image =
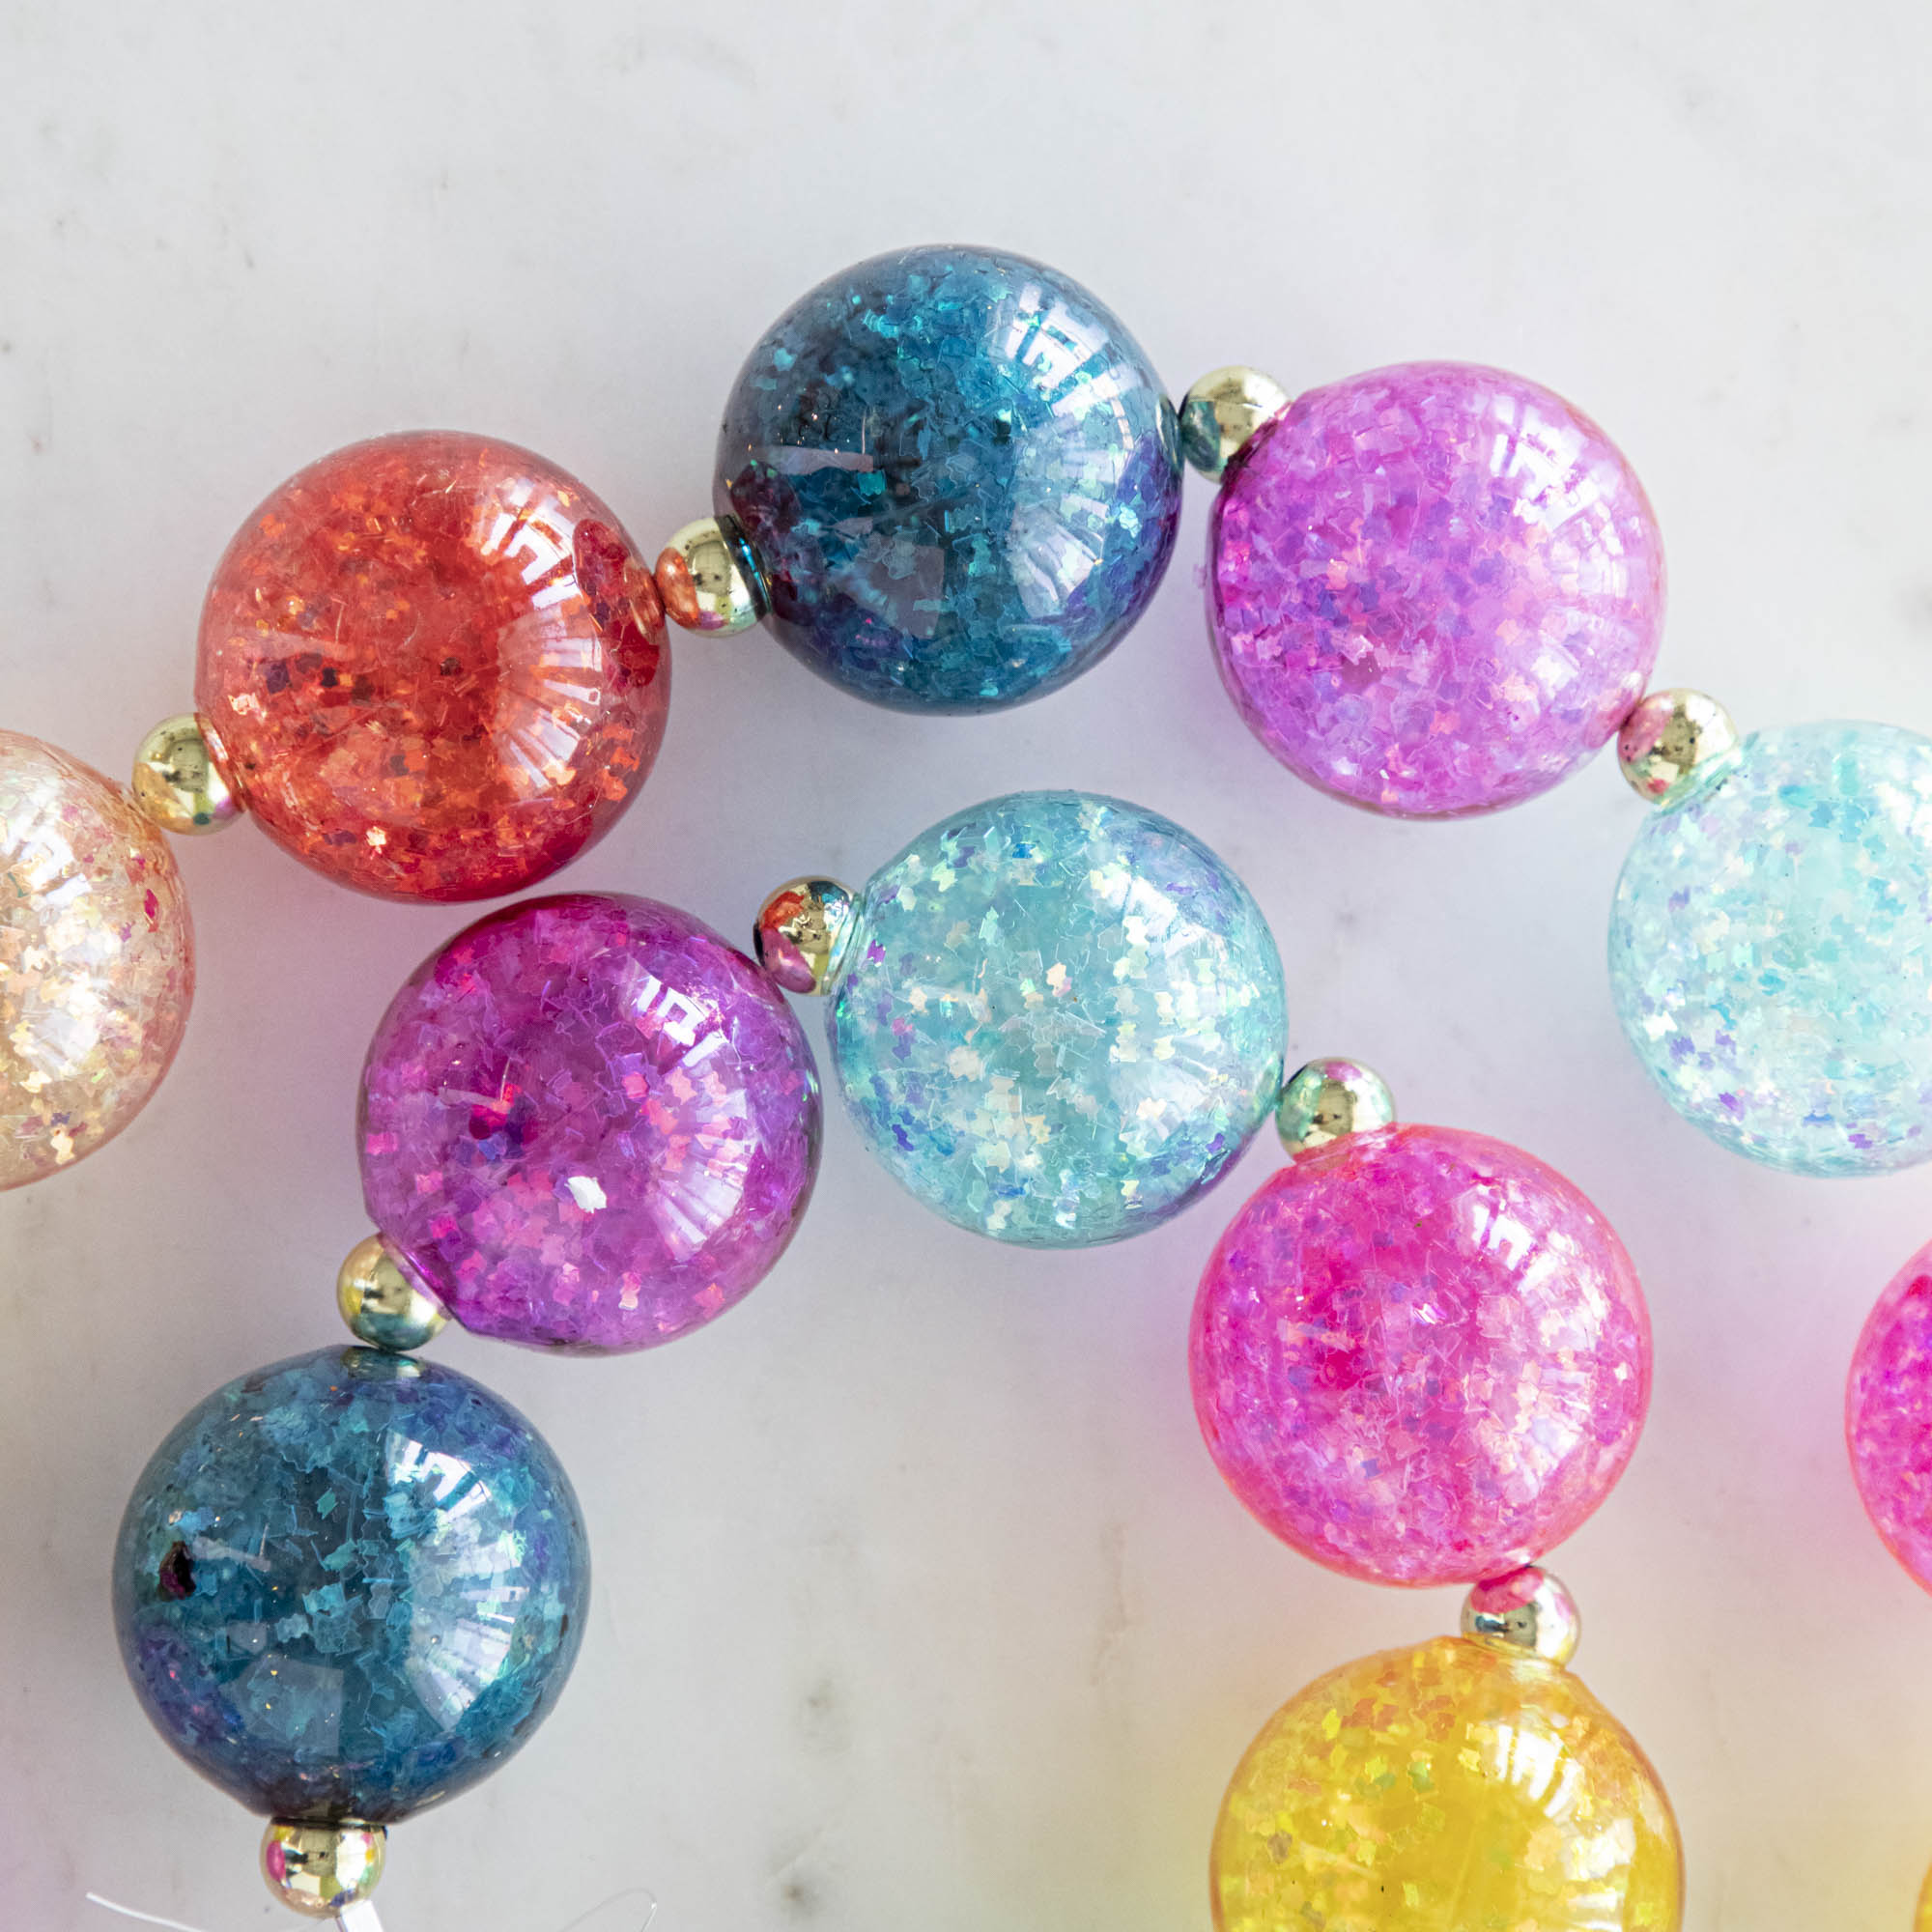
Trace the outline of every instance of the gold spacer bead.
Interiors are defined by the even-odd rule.
[[[352,1249],[339,1269],[336,1287],[337,1306],[353,1335],[366,1346],[396,1353],[425,1347],[447,1322],[448,1309],[380,1234],[368,1236]]]
[[[699,519],[677,529],[660,555],[655,568],[656,583],[667,613],[683,628],[716,635],[733,635],[753,627],[769,609],[761,572],[740,526],[731,517]]]
[[[1301,1066],[1285,1082],[1276,1110],[1276,1125],[1284,1148],[1292,1154],[1310,1151],[1347,1135],[1373,1131],[1392,1124],[1397,1117],[1391,1091],[1377,1073],[1357,1063],[1342,1059],[1321,1059]]]
[[[1570,1663],[1582,1634],[1580,1613],[1573,1596],[1558,1578],[1535,1565],[1526,1565],[1504,1576],[1476,1584],[1466,1596],[1461,1614],[1461,1635],[1485,1647],[1511,1655],[1537,1658],[1559,1667]]]
[[[1288,407],[1292,398],[1280,384],[1261,371],[1236,365],[1214,370],[1192,385],[1183,400],[1179,413],[1181,452],[1188,463],[1208,478],[1218,480],[1232,461],[1263,424]]]
[[[130,787],[136,805],[151,821],[174,835],[198,835],[219,831],[242,815],[243,804],[221,771],[217,757],[196,716],[181,713],[162,722],[146,735],[135,755]]]
[[[1740,737],[1728,713],[1717,700],[1700,692],[1674,687],[1646,695],[1629,715],[1619,732],[1617,745],[1620,767],[1629,783],[1647,803],[1671,806],[1734,760]]]
[[[805,876],[791,881],[768,896],[760,910],[753,930],[753,947],[760,964],[781,987],[798,994],[828,994],[839,975],[858,923],[858,901],[852,891],[836,880]]]
[[[303,1917],[325,1918],[338,1916],[370,1896],[382,1877],[385,1856],[385,1828],[351,1820],[335,1824],[315,1824],[277,1819],[269,1824],[261,1845],[261,1868],[270,1889],[282,1904]]]

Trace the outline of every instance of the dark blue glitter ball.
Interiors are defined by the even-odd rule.
[[[867,698],[895,707],[949,712],[989,711],[1046,694],[1096,662],[1141,614],[1170,559],[1181,503],[1176,414],[1144,353],[1110,310],[1064,274],[1015,255],[954,246],[920,248],[878,257],[827,280],[790,309],[753,350],[728,402],[718,452],[717,509],[737,517],[765,574],[777,634],[812,669]]]
[[[329,1349],[259,1370],[221,1388],[176,1427],[141,1475],[122,1523],[115,1564],[115,1617],[125,1663],[153,1722],[191,1765],[255,1811],[296,1820],[393,1822],[468,1788],[515,1752],[539,1724],[567,1678],[579,1645],[590,1573],[577,1499],[554,1455],[514,1408],[454,1371],[369,1350]]]

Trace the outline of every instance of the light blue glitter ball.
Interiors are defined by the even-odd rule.
[[[913,248],[858,264],[807,294],[753,347],[728,402],[718,449],[715,501],[741,523],[766,578],[775,632],[811,668],[862,696],[895,707],[954,712],[995,709],[1045,694],[1091,666],[1125,633],[1155,590],[1171,555],[1181,505],[1178,421],[1150,361],[1115,315],[1071,278],[1017,255],[953,246]]]
[[[1658,812],[1639,835],[1620,877],[1610,925],[1609,965],[1616,1005],[1630,1039],[1674,1107],[1726,1147],[1781,1169],[1814,1175],[1866,1174],[1903,1167],[1932,1155],[1932,739],[1886,724],[1829,722],[1756,733],[1745,740],[1734,761],[1677,806]]]
[[[967,810],[929,829],[868,882],[828,1029],[838,1076],[860,1130],[891,1172],[923,1202],[958,1226],[1039,1248],[1083,1246],[1123,1238],[1157,1226],[1212,1185],[1273,1107],[1283,1075],[1287,1010],[1278,953],[1265,921],[1245,887],[1211,850],[1172,821],[1117,799],[1066,791],[1012,794]]]

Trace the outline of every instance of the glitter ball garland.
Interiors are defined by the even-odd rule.
[[[932,826],[858,893],[812,873],[775,893],[759,915],[760,969],[696,919],[645,898],[576,894],[507,908],[457,934],[398,994],[370,1046],[359,1123],[365,1199],[379,1225],[343,1264],[337,1304],[365,1347],[300,1356],[229,1383],[184,1419],[140,1478],[115,1556],[116,1626],[138,1695],[169,1744],[224,1790],[276,1816],[265,1867],[280,1898],[313,1914],[359,1904],[381,1868],[383,1827],[475,1783],[540,1724],[572,1667],[587,1601],[588,1556],[568,1479],[523,1417],[464,1377],[408,1359],[452,1316],[476,1333],[582,1353],[647,1348],[708,1322],[763,1279],[800,1225],[819,1157],[813,1057],[779,989],[828,994],[832,1064],[862,1138],[914,1196],[961,1228],[1028,1246],[1088,1246],[1154,1229],[1215,1184],[1275,1104],[1291,1162],[1237,1213],[1204,1274],[1191,1333],[1195,1403],[1213,1457],[1243,1504],[1296,1548],[1345,1574],[1397,1584],[1472,1583],[1460,1635],[1346,1664],[1283,1706],[1236,1769],[1213,1840],[1213,1918],[1223,1932],[1677,1931],[1683,1871],[1670,1806],[1637,1746],[1568,1670],[1581,1613],[1535,1558],[1584,1521],[1627,1465],[1650,1393],[1649,1321],[1629,1257],[1587,1200],[1530,1155],[1474,1133],[1395,1124],[1388,1090],[1352,1061],[1285,1093],[1281,962],[1246,888],[1199,838],[1138,805],[1064,790],[1000,797]],[[725,407],[710,516],[681,526],[650,572],[607,506],[542,458],[476,436],[413,432],[338,450],[273,492],[234,539],[207,594],[196,699],[141,741],[134,796],[173,830],[212,830],[246,807],[302,863],[360,891],[451,903],[522,890],[591,846],[645,779],[666,727],[665,615],[723,638],[763,622],[817,674],[877,704],[926,712],[988,712],[1055,691],[1102,659],[1147,608],[1172,556],[1183,438],[1158,378],[1118,318],[1064,273],[996,250],[933,246],[876,257],[811,289],[754,346]],[[1224,685],[1273,754],[1328,794],[1398,817],[1487,812],[1548,789],[1620,730],[1625,775],[1659,805],[1619,882],[1610,966],[1623,1023],[1672,1104],[1727,1146],[1795,1173],[1875,1173],[1932,1152],[1932,741],[1882,725],[1809,725],[1747,741],[1706,694],[1644,691],[1663,612],[1662,549],[1641,485],[1601,429],[1548,389],[1494,369],[1435,361],[1376,371],[1297,397],[1247,368],[1217,369],[1188,393],[1187,459],[1223,483],[1211,519],[1208,617]],[[168,1065],[193,980],[187,914],[162,842],[114,786],[49,749],[0,732],[0,838],[18,903],[0,913],[0,1187],[71,1162],[125,1125]],[[1889,1289],[1860,1343],[1846,1422],[1861,1492],[1886,1542],[1931,1587],[1927,1249]]]

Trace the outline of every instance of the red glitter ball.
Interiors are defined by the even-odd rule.
[[[202,724],[231,781],[269,834],[299,859],[338,881],[380,895],[442,902],[496,896],[530,886],[578,855],[607,830],[649,771],[664,733],[670,679],[663,612],[650,572],[609,509],[572,477],[526,450],[465,434],[415,431],[350,446],[308,467],[271,495],[231,543],[212,581],[202,619],[196,696]]]

